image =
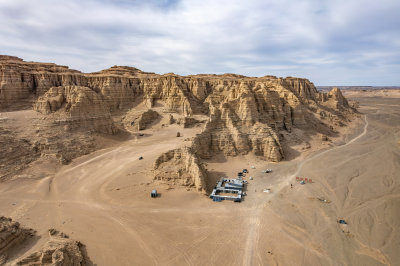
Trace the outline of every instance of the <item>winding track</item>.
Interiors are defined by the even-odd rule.
[[[149,145],[162,152],[177,147],[177,138],[171,135],[165,142],[165,137],[160,137],[160,141],[149,138],[147,143],[133,143],[94,154],[74,165],[67,166],[53,178],[49,177],[36,182],[36,187],[29,187],[29,193],[22,199],[14,198],[28,205],[29,211],[39,206],[49,206],[48,212],[55,215],[52,223],[57,226],[61,225],[67,218],[79,219],[81,215],[93,216],[92,219],[102,221],[105,228],[117,235],[123,236],[125,242],[133,243],[141,253],[142,259],[151,265],[183,263],[187,265],[193,265],[199,263],[193,254],[197,254],[196,248],[204,246],[214,241],[213,235],[205,230],[198,230],[202,233],[196,241],[179,242],[179,236],[174,239],[163,238],[163,243],[168,245],[169,255],[160,255],[155,247],[150,243],[142,231],[152,227],[143,223],[143,220],[135,220],[133,216],[126,218],[127,214],[158,214],[179,215],[182,211],[179,206],[153,206],[149,209],[145,206],[137,206],[121,205],[110,202],[106,190],[113,186],[111,183],[132,167],[139,167],[143,163],[137,160],[138,155],[145,155],[145,160],[152,161]],[[369,124],[366,115],[363,131],[344,145],[334,147],[317,153],[296,164],[292,174],[284,175],[271,194],[259,193],[251,195],[243,204],[233,207],[242,215],[241,226],[237,232],[244,241],[242,253],[232,254],[231,261],[236,261],[237,264],[248,265],[262,264],[259,247],[259,237],[262,226],[261,220],[265,203],[273,198],[289,185],[293,178],[301,173],[303,167],[328,153],[343,148],[357,141],[367,133]],[[226,253],[223,245],[235,240],[228,227],[220,232],[231,236],[215,248],[215,254],[208,258],[208,262],[219,264]],[[204,217],[211,214],[215,215],[216,211],[205,208],[198,208],[193,213],[202,212]],[[224,206],[228,210],[218,209],[222,205],[213,205],[213,209],[217,209],[221,213],[229,213],[232,209],[229,204]],[[34,193],[38,194],[41,190],[42,198],[33,197]],[[100,257],[99,261],[107,261],[108,258]],[[93,239],[88,245],[89,250],[93,244]],[[106,248],[101,246],[95,248],[99,250]],[[75,209],[80,210],[78,214],[74,213]],[[157,235],[151,236],[157,239]],[[58,207],[61,203],[63,207]],[[68,230],[73,230],[70,226]]]
[[[362,132],[358,135],[343,145],[334,147],[315,154],[299,163],[296,171],[294,174],[288,175],[278,185],[274,190],[274,193],[269,194],[260,201],[254,204],[249,220],[247,228],[249,229],[247,236],[246,243],[244,249],[243,261],[243,265],[253,265],[253,258],[255,258],[255,247],[258,242],[258,238],[261,221],[260,217],[264,206],[263,204],[279,194],[279,192],[290,184],[290,181],[300,174],[304,165],[328,153],[345,147],[353,143],[362,137],[367,133],[368,123],[367,117],[368,116],[364,115],[364,120],[365,124]],[[259,200],[262,198],[258,198]]]

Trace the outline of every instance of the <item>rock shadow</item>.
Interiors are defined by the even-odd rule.
[[[12,247],[10,251],[5,254],[7,259],[9,262],[13,260],[21,258],[21,257],[34,247],[41,237],[35,234],[36,235],[29,236],[23,241]]]
[[[81,243],[80,244],[79,248],[81,252],[84,259],[84,263],[83,261],[82,265],[87,266],[97,266],[97,264],[94,264],[88,255],[86,247],[87,246]]]
[[[209,195],[211,193],[214,188],[215,188],[217,183],[220,179],[222,177],[224,177],[228,175],[224,172],[214,171],[209,171],[208,173],[208,177],[206,181],[206,191]]]

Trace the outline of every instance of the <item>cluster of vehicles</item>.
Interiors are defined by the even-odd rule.
[[[241,173],[240,171],[238,174],[238,176],[243,176],[243,174],[245,174],[249,173],[247,169],[243,169]],[[272,169],[266,169],[261,172],[263,173],[271,173],[272,171]]]

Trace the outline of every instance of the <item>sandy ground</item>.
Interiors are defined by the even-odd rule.
[[[46,234],[48,228],[55,228],[86,244],[89,257],[96,265],[400,265],[400,208],[400,103],[397,99],[368,97],[355,99],[360,102],[361,111],[366,114],[365,123],[349,136],[346,144],[325,149],[291,161],[278,163],[267,163],[251,156],[214,160],[206,163],[214,181],[220,176],[233,176],[243,168],[247,168],[253,178],[249,183],[245,200],[239,204],[228,201],[217,203],[194,191],[153,183],[150,172],[155,158],[162,152],[187,144],[185,140],[198,132],[199,128],[186,129],[170,126],[157,132],[145,131],[146,135],[74,160],[71,164],[61,168],[56,175],[38,179],[16,179],[0,184],[0,213],[37,230],[39,234]],[[312,178],[313,182],[302,185],[296,182],[295,176]],[[153,200],[148,194],[155,187],[162,196]],[[345,219],[348,224],[339,226],[337,219]],[[274,170],[268,174],[260,172],[268,167]],[[43,240],[39,239],[31,245],[39,246]],[[180,138],[175,138],[177,130],[184,135]],[[266,188],[271,188],[270,194],[262,191]],[[321,202],[318,198],[325,199],[330,203]]]
[[[400,89],[377,89],[363,90],[359,90],[345,89],[347,90],[342,90],[342,92],[345,97],[354,98],[363,97],[361,98],[370,97],[374,97],[395,98],[400,98]]]

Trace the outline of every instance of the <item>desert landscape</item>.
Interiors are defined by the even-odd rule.
[[[123,66],[115,66],[95,73],[84,73],[51,63],[27,62],[14,56],[0,56],[0,216],[0,265],[323,265],[399,265],[400,231],[400,189],[398,172],[400,168],[400,105],[398,89],[387,92],[356,90],[339,91],[336,87],[327,92],[318,91],[312,82],[302,78],[265,76],[256,78],[233,74],[180,76],[172,73],[161,75]],[[221,177],[236,178],[243,169],[248,169],[243,178],[246,182],[241,203],[229,201],[215,202],[208,197]],[[149,197],[154,188],[158,194],[156,198]]]

